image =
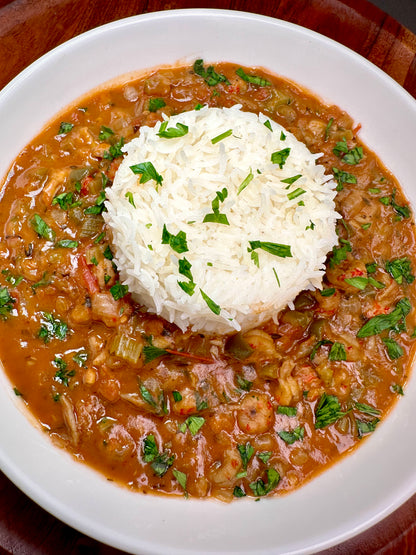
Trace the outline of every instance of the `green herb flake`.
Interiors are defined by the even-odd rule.
[[[67,122],[61,122],[60,125],[58,133],[60,135],[69,133],[73,128],[74,126],[74,124]]]
[[[179,254],[183,253],[188,251],[186,236],[186,232],[180,231],[175,235],[171,234],[167,229],[165,224],[162,233],[162,244],[168,244],[173,250]]]
[[[391,391],[398,394],[403,396],[404,394],[404,392],[402,386],[399,384],[392,384],[391,389]]]
[[[213,145],[232,135],[232,129],[230,129],[226,131],[215,137],[211,139],[211,142]]]
[[[153,434],[149,434],[143,441],[143,458],[144,462],[150,463],[151,467],[156,475],[160,477],[163,477],[172,465],[174,461],[174,455],[170,456],[168,452],[160,453],[157,447],[155,439]]]
[[[101,126],[98,138],[99,138],[100,141],[108,141],[114,135],[114,131],[110,128],[105,126]]]
[[[32,227],[36,232],[39,236],[49,241],[55,241],[55,233],[43,219],[36,213],[30,221]]]
[[[246,74],[244,70],[241,67],[236,70],[236,74],[242,79],[247,82],[262,87],[271,86],[271,82],[266,79],[259,76]]]
[[[336,189],[338,192],[342,190],[343,190],[344,186],[345,183],[352,184],[356,184],[357,180],[355,176],[347,172],[340,170],[333,166],[332,171],[335,179],[337,183],[337,187]]]
[[[237,448],[241,457],[243,469],[247,471],[247,467],[250,460],[254,453],[254,449],[251,444],[248,441],[245,445],[239,444],[238,443]]]
[[[355,404],[355,408],[362,413],[371,416],[378,416],[382,413],[381,412],[380,410],[370,405],[356,402]]]
[[[398,301],[394,310],[387,314],[376,315],[367,321],[360,329],[357,334],[357,338],[363,338],[378,334],[385,330],[392,329],[401,321],[403,321],[412,308],[410,302],[407,298],[403,298]]]
[[[123,156],[122,148],[124,145],[125,140],[122,136],[119,141],[113,145],[110,146],[109,150],[104,152],[103,157],[104,159],[111,160],[115,159],[115,158]]]
[[[219,315],[221,311],[221,307],[217,304],[201,289],[200,288],[200,292],[202,296],[208,307],[214,314]]]
[[[279,287],[281,286],[280,282],[276,269],[273,267],[272,269],[277,283]]]
[[[148,182],[149,180],[153,180],[156,182],[157,186],[162,185],[163,178],[156,170],[154,166],[149,160],[145,162],[141,163],[130,166],[131,171],[136,175],[141,175],[140,182],[141,184]]]
[[[324,138],[325,142],[328,140],[330,132],[330,130],[333,124],[335,118],[331,117],[327,124],[325,128],[324,134]]]
[[[266,127],[272,132],[273,132],[273,128],[272,128],[270,120],[267,119],[267,120],[262,124]]]
[[[280,258],[292,257],[291,251],[291,247],[288,245],[268,242],[258,241],[249,241],[250,247],[252,251],[259,249],[263,250],[275,256],[282,257]]]
[[[297,407],[288,406],[280,405],[277,409],[277,413],[283,415],[290,416],[288,417],[293,417],[297,415]]]
[[[9,314],[13,309],[13,304],[15,303],[15,299],[14,298],[10,296],[8,289],[5,287],[0,287],[0,316],[4,319],[6,319]]]
[[[13,391],[15,395],[19,397],[23,397],[23,395],[17,387],[13,387]]]
[[[341,410],[341,406],[337,397],[323,393],[315,408],[315,429],[321,429],[330,425],[334,423],[339,419],[343,417],[346,413]]]
[[[213,223],[218,223],[226,225],[230,225],[228,219],[226,215],[219,212],[219,204],[224,202],[228,195],[228,191],[225,187],[221,191],[217,191],[214,199],[211,204],[213,212],[206,214],[203,220],[203,224],[208,222]]]
[[[382,340],[384,344],[386,347],[388,355],[391,360],[395,360],[403,356],[404,352],[403,348],[393,339],[391,338],[383,338]]]
[[[254,177],[254,175],[250,169],[250,172],[242,182],[238,189],[237,194],[237,196],[248,186],[253,179]]]
[[[173,398],[175,402],[178,402],[182,400],[182,396],[180,392],[175,390],[175,391],[172,392]]]
[[[161,98],[150,98],[149,101],[148,108],[150,112],[155,112],[159,109],[160,109],[166,106],[166,105],[165,101]]]
[[[300,178],[302,177],[302,174],[298,174],[292,177],[286,178],[281,180],[282,183],[289,184],[289,185],[292,184]]]
[[[198,75],[204,79],[208,86],[212,87],[222,82],[228,85],[230,84],[229,80],[223,75],[216,72],[213,66],[208,66],[205,70],[202,59],[197,59],[193,66],[193,71]]]
[[[281,131],[280,138],[281,142],[282,141],[286,140],[286,136],[283,131]]]
[[[345,283],[346,283],[360,290],[364,290],[368,284],[369,283],[369,279],[365,277],[359,276],[355,276],[357,277],[347,278],[344,279]]]
[[[9,270],[5,269],[0,272],[5,276],[5,280],[9,283],[14,287],[16,287],[24,280],[23,276],[17,275],[12,274]]]
[[[307,192],[304,189],[300,188],[296,188],[295,190],[287,194],[288,200],[292,200]]]
[[[328,297],[334,295],[336,290],[334,289],[336,288],[327,288],[320,291],[321,296],[326,297]]]
[[[56,338],[62,341],[65,340],[68,333],[68,325],[63,321],[55,318],[51,313],[47,312],[42,312],[41,323],[41,327],[38,333],[39,338],[40,338],[46,343]]]
[[[168,139],[177,138],[185,136],[188,132],[188,126],[178,122],[175,127],[167,128],[168,122],[166,119],[160,126],[159,132],[157,134],[159,137]]]
[[[280,169],[282,169],[290,153],[291,148],[286,148],[279,151],[273,152],[271,156],[271,162],[274,164],[278,164]]]
[[[350,242],[346,240],[341,238],[340,241],[340,245],[333,247],[332,253],[331,257],[329,261],[330,267],[333,268],[339,264],[343,261],[347,259],[347,253],[352,251],[352,248]]]
[[[199,416],[191,415],[184,421],[180,428],[180,432],[185,432],[188,428],[192,436],[195,436],[199,431],[201,429],[205,422],[205,418]]]
[[[240,486],[236,485],[234,488],[233,492],[233,496],[237,498],[241,498],[246,496],[246,494],[242,488]]]
[[[403,279],[409,284],[414,281],[415,277],[412,273],[411,261],[407,256],[402,258],[393,260],[385,262],[385,267],[387,271],[397,283],[401,285],[403,283]]]
[[[356,420],[358,435],[361,439],[365,434],[371,433],[375,431],[376,427],[380,420],[377,418],[372,419],[374,420],[368,421],[364,421],[357,419]]]
[[[125,197],[131,205],[135,208],[136,208],[135,201],[134,203],[133,193],[130,191],[129,191],[125,193]]]
[[[270,451],[266,451],[262,452],[259,452],[256,454],[257,458],[261,460],[264,464],[267,464],[272,454],[272,452]]]
[[[115,285],[114,285],[110,288],[110,292],[114,300],[117,301],[121,299],[128,294],[128,287],[129,286],[121,284],[118,280]]]
[[[346,351],[344,344],[338,342],[334,342],[332,346],[328,355],[328,359],[331,361],[343,361],[347,360]]]
[[[354,165],[358,164],[363,157],[363,151],[362,147],[355,147],[349,150],[345,136],[342,141],[337,142],[334,148],[333,147],[333,152],[337,157],[341,158],[343,162],[350,165]]]
[[[250,391],[253,384],[253,382],[246,379],[241,375],[237,373],[236,378],[239,389],[249,392]]]
[[[369,188],[368,191],[370,194],[379,194],[381,191],[381,189],[379,188]]]
[[[305,430],[304,427],[298,426],[292,431],[279,431],[278,434],[280,438],[288,444],[290,445],[297,441],[302,441],[304,438],[304,434]]]
[[[170,353],[164,349],[162,349],[152,345],[147,345],[143,347],[144,364],[145,363],[146,364],[154,360],[155,359],[166,355]]]
[[[260,477],[254,482],[250,483],[249,486],[255,496],[259,497],[264,496],[268,494],[276,488],[280,480],[280,474],[273,468],[271,468],[266,470],[267,479],[266,484]]]
[[[185,492],[185,496],[187,496],[187,475],[181,471],[177,470],[178,469],[173,469],[172,472],[177,481],[184,491]]]
[[[179,286],[187,295],[191,296],[194,294],[196,285],[193,281],[186,282],[184,281],[180,281],[178,280],[177,282]]]
[[[79,246],[79,242],[74,240],[67,239],[63,239],[58,241],[54,244],[54,248],[76,248]]]
[[[72,192],[64,192],[54,197],[52,201],[52,205],[59,205],[60,208],[65,211],[74,206],[74,204],[79,205],[78,203],[74,203],[74,193]]]

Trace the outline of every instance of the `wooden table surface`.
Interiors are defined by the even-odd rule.
[[[99,25],[125,17],[146,12],[180,8],[211,7],[255,12],[296,23],[319,32],[351,48],[377,65],[396,80],[416,98],[416,36],[404,27],[366,0],[227,0],[207,1],[175,0],[165,2],[157,0],[38,0],[0,0],[0,89],[18,73],[37,58],[59,44],[81,33]],[[40,508],[14,486],[4,475],[0,473],[0,552],[22,555],[67,554],[117,555],[121,552],[91,539],[68,527]],[[369,530],[342,544],[325,551],[325,555],[416,554],[416,495],[387,518]]]

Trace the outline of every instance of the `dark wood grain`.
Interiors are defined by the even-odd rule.
[[[201,2],[188,0],[174,0],[167,2],[155,0],[16,0],[0,0],[0,88],[36,59],[56,46],[77,35],[96,26],[128,16],[153,11],[182,8],[211,7],[255,12],[296,23],[319,32],[347,46],[365,57],[389,74],[416,98],[416,36],[393,19],[366,0],[222,0]],[[16,488],[5,476],[0,473],[0,552],[22,555],[54,555],[58,553],[68,554],[117,555],[121,552],[91,539],[68,527],[40,508]],[[325,555],[373,555],[410,555],[416,553],[416,495],[386,519],[364,533],[340,545],[325,551]]]

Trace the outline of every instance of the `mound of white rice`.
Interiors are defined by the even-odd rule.
[[[107,194],[105,219],[112,232],[115,250],[115,260],[121,279],[137,301],[180,328],[224,333],[256,326],[277,315],[301,290],[321,287],[326,255],[337,242],[335,223],[339,215],[334,211],[335,184],[316,161],[319,155],[314,155],[287,130],[264,116],[240,111],[240,106],[221,109],[208,107],[171,117],[161,129],[179,131],[183,136],[168,138],[159,135],[161,123],[152,128],[142,127],[138,137],[125,146],[126,155]]]

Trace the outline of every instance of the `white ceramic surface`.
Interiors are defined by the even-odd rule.
[[[342,541],[372,525],[392,511],[416,491],[416,443],[412,441],[415,425],[416,376],[411,379],[404,396],[387,419],[360,449],[298,491],[286,497],[260,501],[241,500],[229,505],[208,501],[170,499],[140,495],[121,489],[51,445],[46,435],[33,426],[19,409],[8,380],[0,374],[0,467],[20,488],[47,510],[80,531],[116,547],[139,554],[270,553],[311,553]],[[251,66],[262,66],[306,86],[327,101],[342,107],[362,125],[361,138],[376,152],[399,179],[412,203],[416,207],[416,188],[414,184],[414,137],[416,129],[416,102],[391,79],[364,59],[332,41],[303,28],[284,22],[250,14],[215,10],[183,10],[143,15],[116,22],[86,33],[59,47],[36,62],[11,82],[0,94],[0,119],[2,126],[0,137],[0,177],[6,173],[13,158],[56,112],[90,89],[123,73],[202,57],[206,61],[229,61]]]

